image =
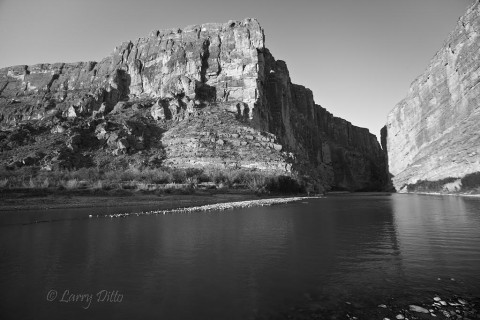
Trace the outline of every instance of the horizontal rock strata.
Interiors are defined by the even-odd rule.
[[[401,190],[408,184],[413,184],[420,180],[436,181],[450,177],[461,177],[480,170],[480,18],[480,6],[478,0],[458,22],[455,29],[450,35],[442,47],[433,58],[425,72],[413,82],[407,95],[389,114],[386,128],[382,133],[387,145],[389,166],[396,189]]]
[[[254,18],[220,24],[195,25],[180,29],[153,31],[148,37],[123,43],[108,57],[99,62],[41,64],[0,69],[0,129],[2,154],[0,162],[11,168],[28,165],[40,165],[46,168],[94,166],[120,168],[133,164],[149,166],[242,168],[299,174],[314,182],[318,191],[333,188],[349,190],[381,190],[387,182],[386,157],[375,137],[366,130],[334,116],[314,103],[311,91],[290,81],[288,69],[283,61],[276,61],[265,46],[263,30]]]

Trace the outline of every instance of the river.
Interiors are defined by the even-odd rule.
[[[304,314],[321,318],[342,318],[356,314],[361,318],[384,318],[377,305],[395,306],[425,303],[437,295],[444,297],[480,297],[480,198],[394,194],[360,195],[338,195],[275,206],[196,213],[186,213],[118,218],[87,218],[93,209],[54,210],[39,212],[0,213],[0,309],[5,319],[282,319]],[[39,217],[54,217],[49,222],[31,223]]]

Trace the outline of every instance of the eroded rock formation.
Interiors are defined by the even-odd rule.
[[[480,170],[480,6],[478,0],[458,22],[455,29],[450,35],[442,47],[432,59],[426,71],[413,82],[407,95],[390,113],[382,139],[387,141],[389,168],[393,176],[393,181],[397,190],[401,190],[408,184],[414,184],[420,180],[436,181],[450,177],[461,177]]]
[[[149,37],[123,43],[108,57],[99,62],[43,64],[0,69],[0,127],[3,137],[1,162],[11,167],[33,164],[53,167],[64,159],[74,159],[67,165],[75,167],[84,165],[111,166],[118,168],[132,162],[148,165],[164,165],[180,167],[217,166],[270,170],[287,173],[292,171],[313,180],[318,190],[333,188],[352,190],[381,190],[387,181],[385,156],[374,135],[339,118],[314,103],[312,91],[291,83],[287,67],[283,61],[276,61],[265,46],[263,30],[254,18],[222,24],[204,24],[163,31],[153,31]],[[19,129],[38,136],[27,141],[18,141]]]

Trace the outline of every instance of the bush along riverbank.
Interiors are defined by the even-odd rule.
[[[417,193],[438,194],[463,195],[480,195],[480,172],[475,172],[465,176],[462,178],[449,177],[444,179],[434,181],[424,180],[420,180],[413,184],[406,184],[401,190],[401,192]]]
[[[145,192],[168,193],[180,193],[187,194],[195,192],[195,188],[206,190],[210,189],[223,190],[233,189],[238,190],[246,190],[257,193],[264,194],[272,193],[295,194],[305,193],[308,188],[306,181],[295,175],[283,175],[273,172],[242,169],[230,169],[210,168],[206,169],[188,168],[184,169],[160,168],[146,168],[142,169],[136,168],[114,171],[106,171],[95,168],[83,168],[76,170],[46,171],[31,167],[26,167],[16,171],[0,170],[0,188],[8,193],[8,190],[16,191],[20,190],[38,192],[54,193],[60,191],[67,191],[90,190],[92,194],[113,190],[127,190]]]

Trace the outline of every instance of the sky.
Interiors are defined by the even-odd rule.
[[[88,61],[98,61],[112,52],[115,46],[124,41],[133,40],[148,35],[152,30],[165,29],[209,22],[226,22],[230,20],[242,20],[247,17],[257,18],[265,31],[266,45],[276,59],[286,61],[292,82],[303,85],[313,91],[315,102],[324,107],[336,116],[344,118],[355,125],[367,128],[379,138],[379,132],[386,122],[387,114],[407,93],[410,83],[426,69],[430,60],[439,49],[455,26],[459,18],[476,0],[233,0],[0,0],[0,68],[22,64]]]

